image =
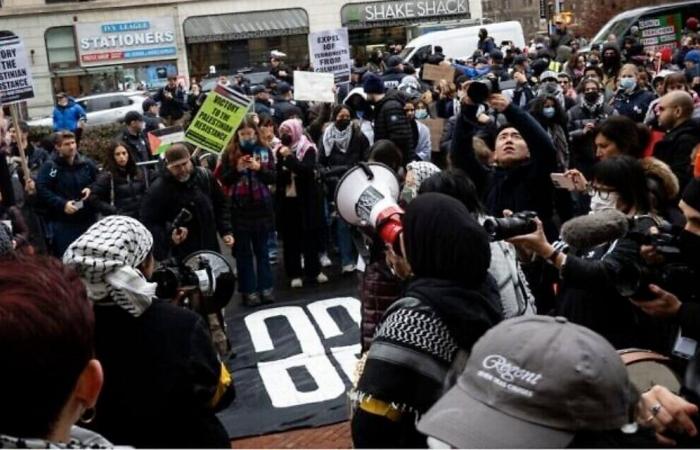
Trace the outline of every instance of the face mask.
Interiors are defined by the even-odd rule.
[[[608,209],[616,209],[617,202],[618,198],[618,194],[614,192],[610,192],[606,201],[602,199],[599,192],[595,192],[591,198],[590,208],[593,213]]]
[[[599,94],[596,92],[589,92],[584,94],[584,98],[587,103],[592,104],[596,103],[597,102],[599,98]]]
[[[255,148],[256,144],[256,140],[254,139],[241,139],[240,141],[240,145],[243,150],[245,150],[249,151]]]
[[[418,109],[415,111],[415,115],[416,119],[425,119],[428,117],[428,113],[427,110],[422,109]]]
[[[635,88],[637,83],[635,78],[627,77],[623,78],[621,78],[620,83],[620,87],[621,87],[626,90],[631,90]]]
[[[281,144],[285,146],[290,146],[292,143],[292,139],[291,135],[287,134],[283,134],[282,136],[281,134],[280,140]]]
[[[553,118],[555,114],[555,108],[553,107],[547,107],[543,108],[543,115],[547,118]]]
[[[344,131],[350,124],[350,119],[343,119],[336,121],[335,125],[338,130],[340,131]]]

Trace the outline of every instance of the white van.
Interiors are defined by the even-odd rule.
[[[525,48],[525,40],[521,24],[515,21],[497,23],[465,27],[427,33],[416,38],[407,43],[401,55],[403,60],[417,66],[428,56],[433,53],[433,46],[441,46],[446,58],[459,59],[465,59],[471,56],[477,48],[479,39],[478,34],[480,29],[485,28],[497,47],[504,41],[512,41],[517,48]]]

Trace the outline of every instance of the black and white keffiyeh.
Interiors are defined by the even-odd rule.
[[[129,217],[115,215],[106,217],[93,225],[81,236],[69,246],[63,257],[63,262],[72,267],[79,273],[86,287],[88,298],[97,303],[115,303],[136,317],[140,316],[151,304],[155,296],[156,284],[148,282],[144,276],[136,267],[144,261],[153,247],[153,236],[139,221]]]
[[[348,150],[353,131],[352,126],[348,126],[344,131],[339,131],[333,122],[325,129],[322,140],[323,140],[324,150],[326,157],[329,157],[335,145],[341,153],[346,153]]]

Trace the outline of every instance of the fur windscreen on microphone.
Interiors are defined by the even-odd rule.
[[[578,250],[586,250],[622,237],[626,234],[629,228],[629,222],[627,217],[621,212],[615,209],[607,209],[605,210],[583,216],[577,217],[566,222],[561,229],[561,236],[564,241],[572,247]]]

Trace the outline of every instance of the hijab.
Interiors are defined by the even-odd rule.
[[[84,282],[89,298],[97,304],[116,304],[137,318],[150,306],[155,295],[156,284],[148,282],[145,277],[136,267],[144,261],[153,247],[153,236],[139,221],[125,216],[113,215],[105,218],[92,225],[88,230],[69,246],[63,257],[63,262],[76,270]]]
[[[308,149],[315,149],[314,145],[307,137],[304,133],[302,121],[296,118],[285,120],[280,126],[280,135],[282,129],[286,129],[289,133],[292,139],[291,149],[295,154],[298,160],[302,161]]]

